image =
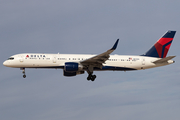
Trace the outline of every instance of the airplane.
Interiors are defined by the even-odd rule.
[[[158,67],[168,65],[173,63],[176,61],[171,60],[176,56],[172,56],[166,57],[166,56],[170,47],[176,32],[177,31],[167,31],[146,53],[142,55],[134,56],[136,55],[110,55],[117,47],[119,40],[118,38],[112,48],[101,54],[96,55],[80,54],[51,54],[33,53],[29,53],[17,54],[12,56],[7,59],[9,60],[4,61],[3,65],[7,67],[18,68],[22,69],[23,77],[26,78],[25,69],[26,68],[46,68],[63,69],[63,75],[68,77],[75,76],[80,74],[84,74],[86,70],[88,74],[87,80],[89,81],[93,81],[96,79],[96,75],[92,75],[94,71],[122,71],[141,70]]]

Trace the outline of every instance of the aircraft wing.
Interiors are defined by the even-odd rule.
[[[90,65],[94,67],[102,68],[102,64],[106,62],[105,61],[109,59],[110,56],[109,56],[117,47],[119,40],[118,38],[117,40],[112,48],[101,54],[95,56],[86,60],[79,62],[83,65],[86,66],[90,66]]]
[[[167,61],[172,59],[173,58],[177,56],[171,56],[164,58],[163,58],[152,62],[156,64],[161,63],[167,62]]]

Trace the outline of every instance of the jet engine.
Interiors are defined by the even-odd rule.
[[[83,74],[84,73],[83,68],[83,66],[78,63],[72,62],[66,62],[64,68],[64,76],[76,76],[78,74]]]

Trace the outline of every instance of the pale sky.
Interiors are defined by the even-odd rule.
[[[180,40],[180,18],[179,14],[180,8],[180,0],[153,0],[149,1],[139,0],[93,0],[89,1],[83,0],[55,0],[51,1],[47,0],[32,0],[28,1],[20,0],[2,0],[0,3],[0,13],[1,17],[0,22],[0,66],[0,119],[3,120],[94,120],[180,120],[180,74],[180,56],[179,50]],[[177,31],[170,49],[168,56],[172,55],[176,55],[174,64],[162,67],[139,71],[123,72],[114,72],[110,71],[102,72],[93,72],[98,76],[94,82],[86,81],[87,73],[73,77],[63,77],[63,70],[45,69],[26,69],[27,79],[22,78],[22,70],[15,68],[10,68],[3,66],[3,62],[12,55],[20,53],[52,53],[73,54],[98,54],[104,52],[113,46],[118,37],[120,40],[117,49],[111,54],[128,55],[140,55],[145,53],[167,30],[173,30]]]

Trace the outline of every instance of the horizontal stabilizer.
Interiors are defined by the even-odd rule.
[[[175,57],[177,56],[170,56],[165,58],[164,58],[154,61],[153,63],[157,64],[160,63],[168,62],[168,60],[170,60],[174,58]]]

